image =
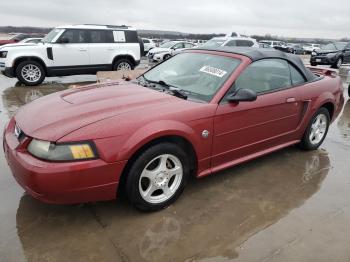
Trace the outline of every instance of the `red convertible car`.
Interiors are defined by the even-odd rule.
[[[344,103],[342,82],[332,71],[320,69],[313,72],[306,68],[298,57],[273,50],[221,47],[220,48],[188,50],[154,67],[135,80],[93,85],[56,93],[39,99],[21,108],[6,127],[4,135],[4,149],[6,158],[16,180],[30,195],[44,202],[64,204],[115,199],[118,190],[123,189],[134,206],[142,210],[156,210],[166,207],[177,199],[184,189],[189,176],[202,177],[294,144],[298,144],[305,150],[316,150],[325,138],[330,124],[338,115]]]

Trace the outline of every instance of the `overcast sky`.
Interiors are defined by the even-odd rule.
[[[133,26],[139,29],[152,29],[199,33],[226,33],[230,31],[236,31],[247,34],[270,34],[283,36],[333,38],[350,37],[350,5],[349,0],[334,0],[330,1],[316,0],[216,0],[174,0],[170,1],[164,0],[153,0],[147,1],[139,0],[18,0],[0,0],[0,25],[52,27],[65,24],[88,23],[115,24],[125,24]]]

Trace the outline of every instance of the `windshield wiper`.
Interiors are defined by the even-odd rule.
[[[170,92],[175,96],[186,100],[188,97],[184,92],[184,91],[179,88],[172,85],[168,84],[164,81],[162,80],[156,81],[147,79],[145,76],[142,76],[144,80],[148,81],[146,82],[157,84],[163,86],[161,87],[165,87],[166,90]]]

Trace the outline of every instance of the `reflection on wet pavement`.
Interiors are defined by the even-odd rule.
[[[0,261],[94,261],[350,261],[350,253],[348,246],[350,235],[350,227],[348,223],[350,216],[350,179],[348,172],[350,165],[348,159],[350,148],[350,102],[348,102],[338,120],[332,126],[325,142],[321,149],[311,152],[304,152],[295,147],[291,147],[209,177],[197,180],[191,180],[182,197],[172,206],[160,212],[154,213],[141,213],[135,210],[122,198],[115,201],[66,206],[43,204],[25,194],[12,177],[0,149]],[[20,106],[39,97],[68,88],[63,84],[35,87],[10,87],[14,82],[3,84],[4,79],[0,75],[0,88],[2,95],[0,119],[2,127],[5,122]]]

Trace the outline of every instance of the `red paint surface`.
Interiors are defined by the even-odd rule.
[[[197,160],[197,176],[204,176],[293,144],[299,142],[313,114],[325,103],[331,103],[335,108],[332,120],[339,114],[344,103],[343,92],[339,77],[325,77],[320,80],[277,92],[260,95],[256,101],[233,104],[226,103],[220,104],[221,99],[239,75],[251,62],[247,57],[226,53],[203,51],[190,51],[195,52],[210,53],[237,58],[243,61],[215,96],[210,103],[198,103],[185,100],[127,82],[122,82],[107,86],[99,85],[56,93],[37,100],[21,108],[5,131],[4,142],[5,154],[15,177],[19,184],[33,196],[43,201],[54,203],[74,203],[115,199],[120,177],[128,160],[143,146],[155,139],[168,136],[177,136],[187,140],[193,146]],[[100,158],[92,161],[64,163],[51,163],[36,159],[27,152],[25,140],[20,145],[14,134],[14,125],[15,121],[27,136],[58,143],[75,141],[92,140],[96,145]],[[211,133],[207,139],[201,136],[203,130],[207,130]],[[296,102],[288,103],[288,98],[294,98]]]

